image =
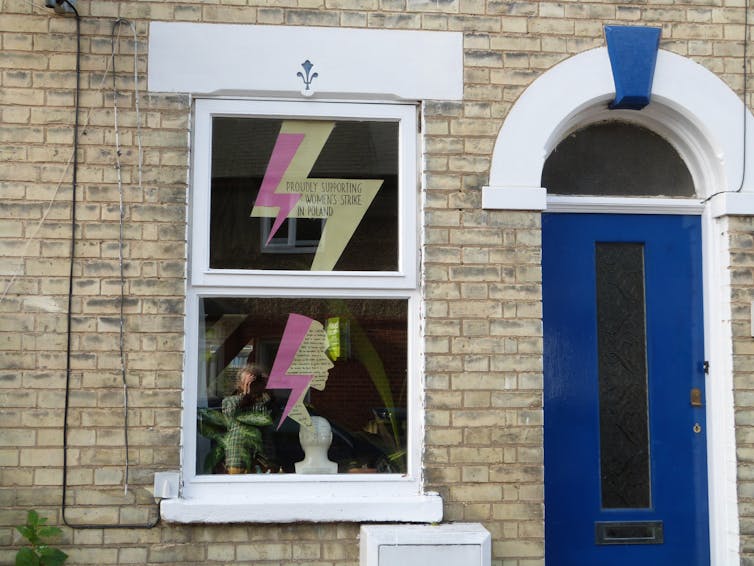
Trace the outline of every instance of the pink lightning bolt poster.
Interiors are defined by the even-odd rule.
[[[377,179],[321,179],[308,176],[335,126],[335,122],[290,120],[283,122],[270,158],[251,216],[275,218],[268,242],[274,235],[286,218],[312,218],[327,219],[311,268],[314,271],[331,271],[334,267],[384,182]]]
[[[290,394],[277,428],[289,417],[303,426],[311,426],[311,418],[303,403],[305,395],[310,387],[320,390],[325,388],[329,370],[334,366],[326,354],[328,343],[324,327],[320,322],[299,314],[291,313],[288,318],[277,354],[270,372],[267,387],[269,389],[290,389]]]

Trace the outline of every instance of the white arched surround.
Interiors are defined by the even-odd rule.
[[[650,104],[641,111],[607,109],[615,94],[611,67],[606,47],[576,55],[552,68],[530,85],[512,108],[498,136],[493,154],[489,186],[483,188],[484,209],[596,212],[701,214],[703,227],[705,340],[710,372],[707,382],[707,422],[711,559],[714,566],[739,563],[739,535],[732,365],[732,342],[727,215],[754,215],[754,119],[737,95],[713,73],[690,60],[664,50],[658,53]],[[548,155],[564,137],[575,130],[604,119],[628,121],[655,131],[671,143],[686,163],[694,181],[698,198],[684,199],[548,196],[541,184],[542,169]]]
[[[713,200],[715,216],[754,212],[754,184],[751,176],[743,173],[754,171],[754,152],[748,151],[744,160],[744,147],[754,148],[754,119],[734,92],[714,74],[691,60],[666,51],[659,51],[652,89],[651,103],[641,111],[607,109],[615,91],[607,48],[598,48],[580,54],[560,63],[540,77],[526,89],[509,113],[499,133],[494,150],[489,185],[483,189],[483,208],[514,209],[545,209],[546,190],[540,186],[542,169],[548,155],[567,134],[592,122],[608,119],[630,121],[651,129],[664,137],[675,147],[688,166],[700,197],[705,198],[720,192]],[[747,118],[747,143],[744,143],[743,115]]]

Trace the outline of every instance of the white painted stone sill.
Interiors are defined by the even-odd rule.
[[[424,494],[395,497],[359,497],[337,498],[323,496],[292,500],[262,501],[221,501],[206,499],[188,499],[184,498],[166,499],[161,502],[161,517],[164,522],[185,523],[279,523],[302,522],[393,522],[430,523],[442,521],[442,499],[438,493],[429,492]]]

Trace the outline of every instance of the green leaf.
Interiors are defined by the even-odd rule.
[[[37,556],[32,549],[28,548],[23,548],[18,551],[15,560],[15,566],[40,566],[39,560]]]
[[[225,450],[224,445],[219,441],[206,456],[204,462],[204,473],[212,473],[215,468],[219,463],[224,461],[225,455]]]
[[[221,436],[227,433],[228,425],[227,418],[219,411],[215,409],[206,409],[199,409],[197,421],[199,434],[211,440],[219,440]]]
[[[38,535],[43,538],[47,538],[54,537],[58,536],[62,534],[62,530],[60,528],[53,526],[44,526],[39,528]]]
[[[241,458],[243,463],[243,467],[247,470],[251,470],[252,466],[252,460],[251,453],[247,451],[242,451],[240,455]]]
[[[262,436],[261,432],[258,428],[248,427],[242,427],[240,433],[241,431],[241,441],[247,446],[253,447],[256,451],[257,450],[261,449],[262,443]]]
[[[27,539],[32,546],[35,546],[41,543],[41,539],[38,535],[36,527],[21,526],[15,528]]]
[[[41,566],[60,566],[68,559],[68,555],[62,551],[56,548],[44,547],[46,548],[40,549],[41,560],[40,562]]]
[[[220,411],[216,409],[210,409],[207,408],[203,409],[199,409],[199,418],[203,424],[205,423],[211,426],[219,427],[224,429],[228,429],[228,423],[224,414]]]
[[[267,426],[272,424],[272,419],[269,414],[261,412],[246,412],[240,414],[235,417],[237,421],[249,426]]]
[[[227,433],[226,429],[208,425],[205,423],[200,423],[198,429],[199,434],[210,440],[218,440]]]
[[[28,526],[22,525],[24,526],[15,526],[16,529],[23,537],[31,542],[32,538],[36,538],[36,533],[34,528]]]
[[[26,525],[33,528],[37,526],[46,522],[46,519],[41,518],[38,513],[34,510],[29,510],[27,514],[27,520]]]

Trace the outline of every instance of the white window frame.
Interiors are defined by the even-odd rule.
[[[374,104],[270,101],[215,99],[197,99],[195,103],[194,130],[192,213],[191,242],[209,242],[210,193],[197,188],[211,186],[211,138],[212,118],[216,116],[247,116],[276,118],[395,121],[399,122],[399,185],[406,188],[417,187],[417,127],[416,106],[405,104]],[[417,287],[417,191],[403,190],[399,199],[399,211],[398,270],[393,272],[362,272],[306,271],[307,280],[302,281],[302,271],[241,270],[213,269],[209,268],[209,246],[192,246],[190,283],[194,286],[280,287],[347,288],[413,289]]]
[[[422,398],[421,295],[417,284],[419,225],[417,220],[419,188],[417,173],[418,145],[416,106],[407,104],[368,104],[264,101],[217,99],[196,99],[195,104],[191,194],[190,198],[191,240],[190,273],[187,293],[186,346],[183,408],[182,479],[180,497],[162,501],[162,519],[175,522],[218,522],[373,521],[429,522],[442,519],[442,501],[438,494],[424,492],[421,461],[424,417]],[[286,297],[405,299],[408,304],[408,397],[407,472],[403,474],[346,474],[324,475],[274,474],[246,475],[200,475],[196,473],[196,434],[200,299],[213,296]],[[209,268],[209,226],[211,166],[211,132],[212,116],[272,117],[345,120],[352,119],[397,121],[399,125],[399,264],[396,272],[342,272],[215,270]]]
[[[298,238],[297,231],[297,218],[288,218],[288,233],[286,237],[280,237],[276,236],[271,239],[269,243],[263,246],[259,253],[315,253],[320,240],[306,240]],[[272,229],[274,219],[270,217],[262,217],[260,224],[260,242],[266,242]],[[324,220],[320,220],[320,234],[324,226]]]

